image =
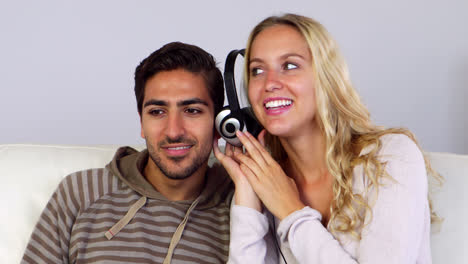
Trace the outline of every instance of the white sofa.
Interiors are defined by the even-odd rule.
[[[7,144],[0,146],[0,175],[1,179],[0,192],[1,217],[0,224],[0,263],[19,263],[34,226],[42,210],[61,179],[70,173],[82,169],[102,167],[109,162],[118,146],[85,146]],[[468,185],[468,155],[459,155],[444,153],[428,153],[434,166],[446,179],[445,185],[434,195],[435,207],[441,216],[445,218],[439,232],[432,234],[432,247],[433,263],[468,263],[467,246],[465,242],[468,238],[468,230],[464,223],[468,220],[468,209],[466,196],[464,192]],[[145,146],[136,146],[137,149],[141,149]]]

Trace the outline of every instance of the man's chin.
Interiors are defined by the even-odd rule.
[[[154,163],[165,176],[170,179],[179,180],[187,179],[192,175],[196,173],[200,168],[205,167],[208,161],[209,156],[209,152],[205,153],[192,153],[188,155],[174,156],[158,156],[157,153],[153,153],[149,152],[150,156]]]
[[[178,163],[182,162],[186,157],[187,159],[187,156],[174,156],[172,157],[168,157],[168,160],[173,162]]]
[[[180,166],[174,167],[169,167],[169,166],[165,168],[160,168],[164,175],[168,178],[174,180],[182,180],[187,179],[193,175],[198,168],[196,169],[192,167],[178,167]]]
[[[167,178],[175,180],[183,180],[188,178],[197,172],[204,164],[198,164],[193,162],[192,160],[182,157],[180,158],[171,158],[167,160],[164,164],[157,164],[159,168]]]

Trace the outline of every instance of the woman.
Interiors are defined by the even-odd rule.
[[[256,116],[265,129],[256,139],[247,133],[237,133],[247,152],[227,146],[225,155],[220,151],[215,140],[214,145],[215,154],[231,176],[237,187],[231,217],[230,263],[431,263],[430,244],[431,209],[428,197],[427,171],[432,172],[412,134],[405,129],[385,129],[372,124],[368,111],[351,85],[346,64],[338,52],[337,45],[322,25],[312,19],[298,15],[288,14],[280,17],[269,17],[256,26],[251,33],[246,50],[245,68],[249,99]]]

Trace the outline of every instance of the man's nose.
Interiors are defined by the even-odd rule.
[[[166,135],[170,138],[172,139],[180,137],[182,135],[184,135],[185,131],[184,123],[183,118],[180,114],[171,114],[173,115],[169,115],[166,130]]]

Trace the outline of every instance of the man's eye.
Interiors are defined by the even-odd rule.
[[[201,110],[193,108],[188,108],[184,111],[187,113],[192,114],[198,114],[202,112]]]
[[[251,70],[251,74],[252,76],[256,76],[263,73],[264,71],[262,69],[258,68],[252,68]]]
[[[154,115],[155,116],[160,115],[164,113],[164,111],[160,109],[153,109],[148,112],[150,115]]]
[[[298,68],[299,67],[295,64],[287,62],[287,63],[284,64],[284,68],[285,70],[289,70]]]

